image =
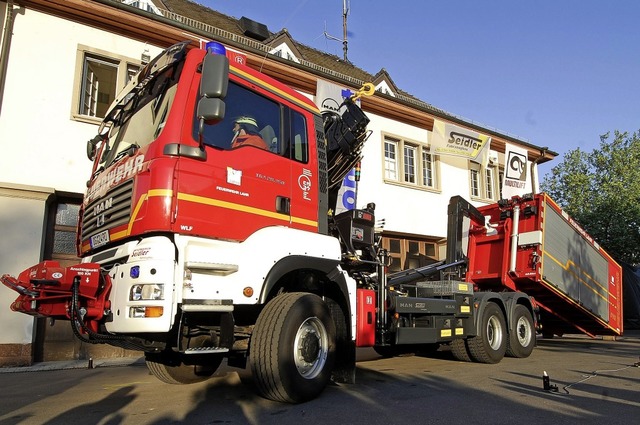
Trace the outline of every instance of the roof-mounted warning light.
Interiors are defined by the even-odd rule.
[[[207,42],[205,46],[205,50],[209,53],[219,55],[226,55],[226,49],[223,44],[220,43],[215,41],[209,41],[211,42]]]

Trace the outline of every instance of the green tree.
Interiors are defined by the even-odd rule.
[[[638,133],[631,134],[615,131],[612,141],[609,133],[602,135],[599,148],[587,153],[578,148],[564,154],[563,162],[556,166],[544,178],[540,188],[547,193],[599,243],[615,259],[632,264],[640,264],[640,137]]]

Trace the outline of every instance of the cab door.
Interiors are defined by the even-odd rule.
[[[292,227],[308,231],[317,231],[320,200],[319,199],[319,189],[320,179],[318,173],[318,167],[315,143],[313,143],[315,134],[314,130],[313,114],[305,113],[292,108],[287,108],[284,115],[285,129],[288,133],[286,138],[287,150],[287,155],[290,161],[291,171],[291,198],[290,203],[291,223]]]
[[[206,153],[206,162],[181,164],[178,176],[178,229],[186,229],[185,233],[242,241],[260,229],[271,226],[291,226],[290,212],[292,180],[291,161],[284,151],[283,139],[288,132],[283,131],[285,107],[261,87],[243,79],[233,78],[230,82],[225,100],[226,112],[223,121],[204,126],[201,136]],[[252,124],[244,130],[262,138],[265,143],[262,147],[245,144],[238,145],[231,142],[237,137],[238,121]],[[195,122],[192,137],[200,137]]]

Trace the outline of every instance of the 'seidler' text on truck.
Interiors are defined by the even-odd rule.
[[[66,268],[54,261],[43,261],[17,276],[2,275],[2,282],[20,294],[10,308],[26,314],[69,320],[75,336],[85,343],[103,343],[143,352],[149,370],[165,383],[186,384],[206,380],[226,357],[229,366],[250,367],[259,394],[273,400],[295,403],[316,398],[330,381],[354,383],[356,347],[371,347],[384,356],[435,344],[448,345],[457,360],[497,363],[506,355],[525,358],[533,352],[537,333],[560,334],[577,330],[591,335],[622,333],[621,268],[545,194],[516,197],[478,209],[460,197],[450,199],[446,259],[421,268],[386,274],[389,259],[376,232],[375,204],[334,215],[339,186],[348,172],[361,160],[369,120],[354,99],[374,92],[370,83],[345,100],[339,112],[321,112],[309,99],[277,81],[241,64],[230,64],[223,46],[215,42],[198,49],[185,42],[168,48],[140,71],[110,108],[97,136],[87,144],[87,155],[95,162],[81,210],[77,244],[83,262]],[[263,146],[249,143],[247,133],[261,136]]]

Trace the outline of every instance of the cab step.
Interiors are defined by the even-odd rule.
[[[195,348],[190,348],[186,349],[184,353],[187,354],[211,354],[224,353],[229,352],[229,349],[225,347],[193,347]]]

